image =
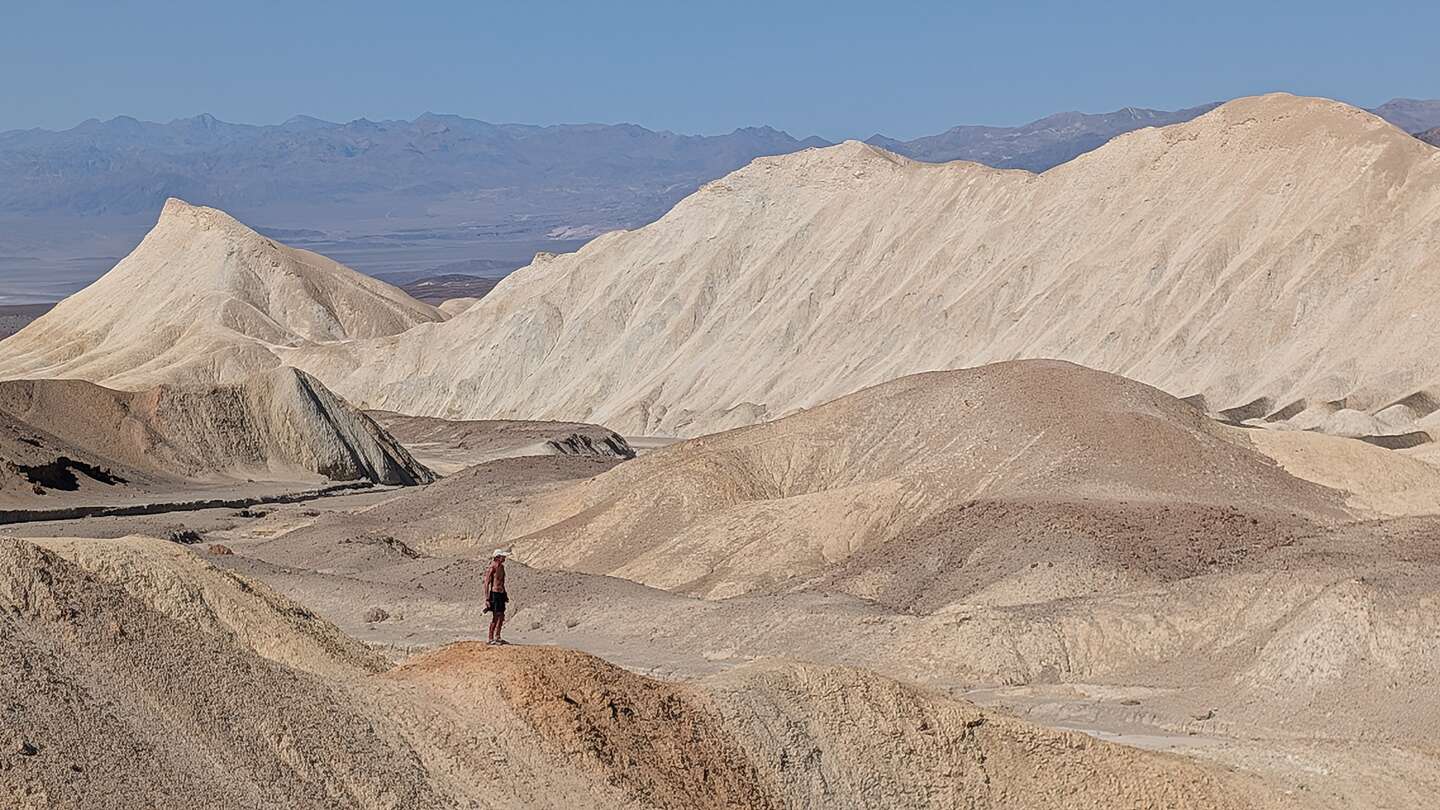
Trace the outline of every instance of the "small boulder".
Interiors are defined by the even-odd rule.
[[[364,618],[364,622],[372,624],[379,623],[385,621],[390,618],[390,614],[385,610],[377,606],[373,606],[366,611]]]
[[[165,539],[171,542],[187,545],[197,544],[203,540],[203,536],[199,532],[192,529],[184,528],[179,528],[170,531],[165,534]]]
[[[207,549],[210,554],[218,556],[230,556],[234,554],[233,550],[222,544],[210,544]]]

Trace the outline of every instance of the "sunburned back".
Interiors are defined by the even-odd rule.
[[[505,570],[502,563],[498,561],[492,561],[485,575],[485,580],[488,592],[494,592],[503,593],[506,591],[505,584]]]

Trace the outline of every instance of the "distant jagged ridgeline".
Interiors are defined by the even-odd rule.
[[[1402,434],[1425,428],[1440,387],[1440,363],[1431,327],[1440,317],[1440,152],[1366,112],[1332,101],[1275,95],[1236,100],[1185,124],[1124,134],[1098,150],[1039,175],[962,163],[922,164],[855,142],[757,161],[697,191],[649,227],[601,236],[574,254],[541,257],[450,319],[387,288],[363,285],[332,262],[277,246],[216,212],[172,204],[152,235],[114,272],[0,346],[0,375],[75,376],[127,388],[173,378],[233,379],[242,371],[281,362],[303,368],[358,406],[450,418],[558,419],[602,423],[623,433],[692,436],[782,416],[906,374],[1021,358],[1059,358],[1128,376],[1223,413],[1339,432]],[[284,296],[254,291],[251,278],[299,278]],[[297,274],[263,271],[296,257]],[[244,237],[216,238],[217,225]]]

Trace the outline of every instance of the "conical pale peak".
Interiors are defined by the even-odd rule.
[[[220,209],[191,204],[179,198],[172,197],[167,199],[162,209],[156,228],[179,228],[208,230],[214,228],[223,228],[237,233],[262,238],[255,231]]]

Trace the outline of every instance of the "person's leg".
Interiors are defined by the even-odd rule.
[[[503,640],[502,635],[503,626],[505,619],[505,612],[500,612],[495,614],[494,619],[494,636],[495,640],[499,641]]]
[[[493,641],[498,637],[498,633],[500,618],[500,614],[496,613],[492,611],[491,618],[489,626],[488,641]]]

